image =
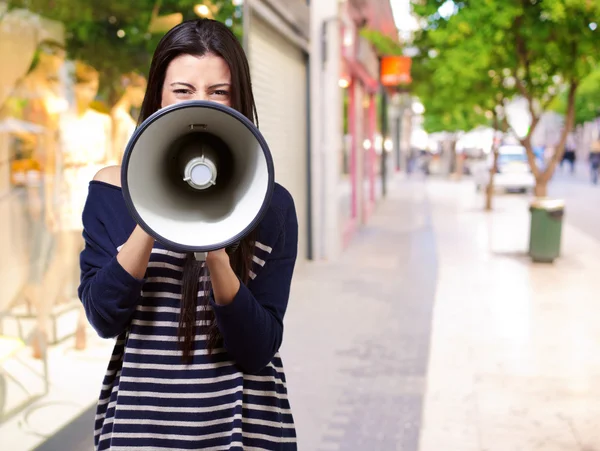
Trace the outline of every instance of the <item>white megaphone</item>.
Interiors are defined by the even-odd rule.
[[[128,210],[137,224],[157,241],[170,249],[195,253],[198,259],[202,259],[206,252],[233,246],[259,224],[269,206],[274,186],[274,167],[271,153],[263,136],[252,122],[236,110],[218,103],[205,101],[187,101],[163,108],[146,119],[137,129],[129,141],[123,158],[121,174],[123,194]]]

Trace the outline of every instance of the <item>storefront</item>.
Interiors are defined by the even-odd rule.
[[[377,130],[377,100],[379,91],[378,70],[378,59],[370,44],[358,34],[357,28],[349,10],[342,12],[344,18],[341,29],[342,37],[342,57],[340,83],[345,90],[343,159],[341,183],[341,209],[343,229],[343,247],[347,246],[358,226],[367,223],[381,194],[380,180],[381,137]]]
[[[147,9],[125,2],[82,2],[62,0],[51,2],[10,1],[22,7],[8,9],[8,3],[0,0],[0,167],[0,363],[6,372],[0,370],[0,425],[7,413],[15,412],[48,388],[47,369],[77,363],[77,377],[84,379],[103,374],[96,366],[92,375],[85,373],[88,361],[105,368],[109,354],[100,355],[95,334],[88,325],[76,292],[79,281],[79,254],[83,247],[81,216],[90,181],[99,168],[119,162],[137,121],[153,50],[166,31],[186,19],[209,17],[222,21],[242,40],[243,30],[243,7],[240,1],[186,2],[163,0],[159,9],[146,1]],[[264,95],[266,83],[257,76],[257,101],[267,130],[270,105]],[[286,68],[286,76],[293,76],[302,84],[304,71],[299,54]],[[97,397],[96,387],[86,393],[90,398],[76,401],[91,404]],[[297,138],[287,134],[273,147],[285,152],[280,143]],[[17,351],[19,357],[26,365],[16,365],[13,361]],[[29,3],[40,9],[25,9]],[[284,127],[283,120],[274,127]]]

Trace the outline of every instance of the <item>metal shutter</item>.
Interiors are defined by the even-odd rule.
[[[306,60],[303,50],[288,41],[259,16],[253,16],[248,37],[248,53],[255,99],[258,112],[260,129],[267,141],[273,155],[277,182],[289,190],[295,201],[299,225],[299,235],[298,262],[306,259],[307,222],[307,169],[306,165],[307,133],[307,97]]]

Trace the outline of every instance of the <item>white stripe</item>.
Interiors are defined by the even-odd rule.
[[[265,261],[259,258],[255,255],[253,257],[253,261],[261,266],[263,266],[265,265]]]
[[[261,243],[257,241],[256,240],[255,245],[256,247],[266,252],[270,253],[272,252],[272,248]]]
[[[120,405],[118,410],[131,411],[150,412],[177,413],[203,413],[214,412],[222,410],[229,410],[243,405],[241,399],[234,402],[230,403],[207,407],[168,407],[149,405]],[[113,403],[109,404],[110,407]]]
[[[250,395],[268,397],[272,397],[280,399],[283,399],[287,400],[287,394],[283,393],[278,393],[274,391],[261,390],[251,389],[244,389],[243,392],[246,395]]]
[[[117,422],[120,425],[125,424],[165,426],[182,427],[206,427],[242,420],[241,412],[233,415],[233,417],[226,417],[221,419],[202,421],[187,421],[165,420],[141,419],[118,419]]]
[[[182,356],[182,351],[148,349],[142,348],[128,347],[127,354],[133,354],[151,356]],[[206,349],[195,349],[192,353],[192,355],[208,355],[210,350]],[[213,354],[217,354],[225,352],[225,348],[216,348],[213,350]]]
[[[182,284],[182,280],[168,277],[160,277],[156,276],[158,277],[149,277],[146,279],[147,283],[166,283],[174,285],[180,285]]]
[[[180,300],[182,295],[181,293],[161,292],[151,291],[147,292],[142,290],[142,297],[147,298],[164,298]],[[209,290],[198,290],[198,296],[201,297],[205,296],[209,294]]]
[[[112,387],[114,391],[114,387],[113,383],[110,384],[102,384],[101,388],[101,392],[102,391],[106,390]],[[116,378],[120,378],[121,374],[121,370],[120,369],[117,373]],[[112,393],[112,390],[111,391]]]
[[[293,423],[287,423],[271,421],[258,419],[247,418],[243,418],[242,421],[244,423],[264,426],[276,428],[287,428],[292,429],[295,427]]]
[[[149,433],[136,433],[114,432],[111,434],[104,434],[113,438],[134,439],[166,439],[184,441],[200,441],[209,440],[217,438],[228,437],[234,434],[239,434],[242,432],[240,428],[234,428],[234,430],[204,435],[191,435],[171,434]],[[103,440],[104,435],[99,438]]]
[[[251,279],[255,279],[256,278],[256,274],[251,270],[249,270],[249,275]]]
[[[241,434],[245,438],[250,438],[259,439],[272,442],[281,443],[295,443],[297,438],[293,437],[279,437],[269,436],[264,434],[244,432]]]
[[[137,311],[143,312],[166,313],[170,313],[179,314],[182,308],[178,307],[154,306],[150,306],[138,305],[136,308]],[[199,305],[195,308],[197,312],[207,310],[212,311],[211,307],[203,305]]]
[[[216,447],[202,448],[202,451],[226,451],[236,447],[242,448],[246,451],[270,451],[262,448],[246,447],[240,442],[233,442],[230,444]],[[174,449],[171,447],[167,447],[153,446],[151,447],[145,446],[143,451],[163,451],[168,450],[172,451]],[[113,451],[132,451],[132,447],[126,446],[117,446],[111,445],[110,450]]]
[[[215,383],[237,379],[242,377],[242,373],[238,372],[233,374],[220,376],[211,378],[192,378],[188,379],[184,378],[174,378],[176,379],[168,378],[142,377],[135,377],[125,376],[121,378],[121,381],[135,383],[150,383],[162,385],[198,385]]]
[[[229,366],[234,366],[234,362],[230,361],[206,363],[206,364],[160,364],[138,363],[124,361],[123,367],[135,369],[162,370],[173,370],[177,369],[194,370],[201,370],[212,369]]]
[[[285,387],[286,387],[286,383],[283,381],[273,376],[260,376],[248,375],[244,375],[243,378],[245,381],[264,382],[272,382],[276,384],[279,384]]]
[[[235,394],[242,391],[242,387],[236,387],[229,389],[204,393],[201,392],[197,393],[167,393],[148,391],[119,390],[119,396],[142,397],[164,399],[206,399]]]
[[[291,409],[284,409],[279,407],[255,404],[243,403],[243,408],[250,410],[264,411],[279,414],[281,415],[286,414],[292,414]]]
[[[160,254],[173,257],[180,258],[182,259],[186,257],[186,254],[172,251],[164,249],[153,248],[152,251],[153,254]]]
[[[148,264],[148,268],[157,268],[168,269],[178,271],[182,272],[181,271],[183,270],[183,266],[175,265],[170,263],[158,261],[150,261]]]
[[[232,409],[236,407],[241,406],[245,409],[252,411],[261,411],[273,413],[280,415],[291,415],[291,409],[284,409],[279,407],[262,405],[247,403],[242,404],[242,400],[240,399],[230,403],[206,407],[180,407],[166,406],[144,405],[119,405],[119,410],[147,412],[180,413],[202,413],[213,412]],[[117,401],[111,401],[107,407],[107,411],[116,407]]]
[[[132,324],[140,326],[145,326],[166,327],[178,327],[180,323],[173,321],[147,321],[145,320],[133,319]],[[196,323],[197,326],[207,326],[211,325],[211,321],[201,320],[197,320]]]
[[[160,277],[156,276],[158,277],[151,277],[147,278],[147,282],[152,283],[165,283],[175,285],[182,285],[182,280],[173,278],[165,277]],[[207,282],[211,279],[210,278],[209,276],[202,276],[198,278],[199,282]]]
[[[170,342],[175,342],[180,341],[177,335],[155,335],[132,333],[129,336],[131,339],[153,341]],[[208,339],[208,335],[203,334],[201,335],[196,335],[195,338],[196,341],[204,341]]]
[[[221,404],[217,406],[203,407],[173,407],[151,406],[130,405],[128,406],[119,406],[119,410],[127,410],[133,412],[152,412],[175,413],[198,413],[217,412],[220,410],[230,410],[242,406],[242,400],[238,399],[237,401],[226,404]],[[117,405],[117,401],[111,401],[106,409],[107,413],[110,409],[114,409]],[[96,421],[106,417],[106,413],[96,415]]]

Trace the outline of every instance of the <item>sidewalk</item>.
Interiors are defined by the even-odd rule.
[[[527,199],[522,196],[497,196],[495,213],[485,215],[480,209],[482,199],[472,194],[472,183],[454,184],[434,182],[428,184],[428,196],[432,203],[433,221],[438,247],[440,270],[437,288],[430,361],[420,451],[522,451],[589,450],[600,449],[600,432],[596,426],[600,411],[600,338],[598,293],[600,289],[599,264],[600,242],[567,223],[564,228],[563,256],[552,265],[533,265],[524,254],[528,244],[529,217]]]
[[[370,224],[361,231],[339,262],[310,264],[298,272],[288,312],[282,354],[287,373],[289,391],[299,436],[299,449],[304,451],[349,450],[364,451],[417,450],[428,355],[431,318],[435,290],[436,270],[435,242],[424,184],[420,181],[407,181],[398,186],[390,186],[389,197],[378,206]]]

